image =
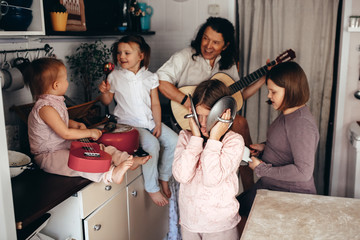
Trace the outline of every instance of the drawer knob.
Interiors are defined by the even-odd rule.
[[[112,186],[110,185],[106,185],[105,188],[106,191],[110,191],[112,188]]]
[[[93,229],[94,227],[94,231],[99,231],[101,228],[101,224],[97,224],[95,225],[94,225]]]
[[[133,190],[131,194],[133,197],[137,197],[137,191],[135,190],[134,191]]]

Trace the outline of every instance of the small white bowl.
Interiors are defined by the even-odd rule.
[[[31,165],[32,165],[30,157],[23,153],[9,150],[8,151],[9,165],[10,169],[10,173],[11,177],[15,177],[19,175],[26,169]]]

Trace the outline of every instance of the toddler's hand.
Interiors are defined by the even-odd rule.
[[[98,86],[99,90],[102,94],[106,93],[110,91],[110,85],[108,81],[104,82],[106,81],[102,81],[99,86],[99,88]]]
[[[91,136],[89,137],[95,141],[97,140],[101,137],[102,133],[102,131],[98,129],[89,129],[90,131]]]

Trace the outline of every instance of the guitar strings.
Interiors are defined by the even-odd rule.
[[[93,153],[97,153],[97,151],[95,151],[95,150],[91,145],[90,140],[87,138],[81,138],[83,139],[79,139],[79,140],[82,144],[84,148],[85,148],[87,152]]]

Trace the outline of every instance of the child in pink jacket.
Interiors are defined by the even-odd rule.
[[[244,147],[244,141],[242,136],[232,131],[228,130],[230,124],[218,121],[211,129],[208,133],[206,129],[207,118],[213,105],[222,97],[230,95],[230,90],[220,80],[207,80],[198,85],[193,95],[193,101],[198,119],[199,127],[193,118],[190,119],[190,125],[191,131],[183,130],[179,133],[179,138],[175,152],[173,166],[173,175],[180,184],[179,199],[179,205],[181,232],[183,240],[192,239],[216,239],[239,240],[239,234],[237,228],[240,218],[238,212],[239,208],[239,204],[236,198],[238,191],[238,177],[237,172],[242,158]],[[231,109],[226,109],[221,117],[228,120],[231,119]]]

